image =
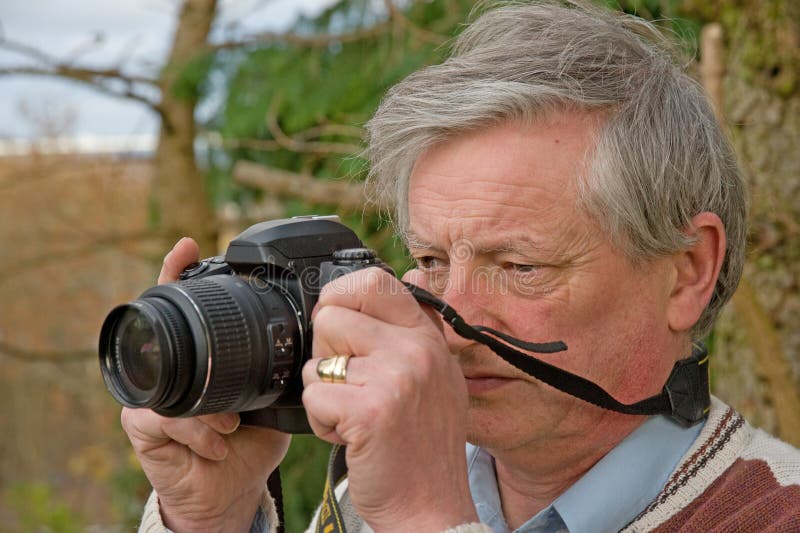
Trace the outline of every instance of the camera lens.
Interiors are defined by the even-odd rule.
[[[149,390],[155,387],[159,379],[161,363],[161,347],[153,324],[147,317],[137,310],[131,309],[126,311],[121,319],[120,336],[120,365],[130,381],[140,389]]]
[[[100,341],[101,368],[106,385],[117,401],[130,407],[148,407],[165,416],[191,416],[215,412],[252,410],[271,405],[283,391],[292,376],[298,375],[302,364],[302,338],[297,308],[292,298],[281,288],[266,282],[254,290],[245,279],[229,275],[217,275],[156,286],[147,290],[139,299],[112,310],[103,325]]]
[[[119,402],[131,407],[152,407],[174,400],[186,386],[188,369],[191,365],[190,353],[192,342],[187,325],[180,315],[180,311],[167,301],[154,298],[132,302],[115,308],[106,319],[101,332],[100,350],[101,368],[105,382],[111,393]]]

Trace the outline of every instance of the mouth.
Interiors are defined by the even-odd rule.
[[[510,378],[491,375],[483,375],[478,374],[474,375],[465,375],[465,379],[469,396],[476,396],[488,393],[504,387],[514,381],[514,379]]]
[[[519,379],[509,365],[509,369],[499,368],[493,361],[497,356],[485,347],[477,347],[471,346],[458,353],[459,361],[466,383],[469,396],[473,397],[488,394],[503,388]]]

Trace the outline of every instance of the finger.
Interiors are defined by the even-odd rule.
[[[158,280],[159,284],[177,281],[180,273],[189,265],[199,260],[199,246],[194,240],[188,237],[184,237],[178,241],[170,252],[165,256],[160,274]]]
[[[214,429],[197,418],[165,418],[162,422],[162,431],[173,440],[188,447],[196,454],[207,459],[217,461],[222,460],[227,456],[228,448],[224,438]]]
[[[367,382],[369,376],[373,375],[380,370],[381,365],[375,363],[375,358],[365,357],[350,357],[346,369],[346,383],[350,385],[361,386]],[[318,363],[324,358],[312,358],[305,363],[302,370],[302,376],[303,382],[306,387],[313,383],[323,382],[317,372]]]
[[[402,277],[402,281],[408,283],[418,286],[426,289],[427,283],[426,275],[417,269],[413,269],[406,272]],[[443,335],[444,333],[444,322],[440,314],[428,305],[421,304],[421,308],[425,314]]]
[[[320,307],[331,305],[349,308],[371,316],[385,322],[407,327],[417,326],[426,316],[406,287],[394,276],[379,268],[369,268],[356,271],[335,279],[325,285],[321,291],[318,303]]]
[[[315,435],[322,439],[335,444],[347,444],[346,440],[339,432],[337,427],[340,423],[344,414],[348,412],[349,408],[353,401],[353,387],[346,384],[313,383],[304,389],[302,399],[310,425]]]
[[[407,329],[387,323],[349,308],[329,305],[319,308],[313,326],[312,357],[316,358],[327,357],[338,354],[360,356],[374,355],[380,352],[385,353],[398,346],[393,345],[392,339],[406,339],[413,335]]]
[[[232,433],[238,429],[240,422],[240,418],[238,413],[228,412],[230,413],[219,413],[199,416],[198,419],[219,433],[224,434],[228,434]]]
[[[143,452],[148,448],[157,446],[165,443],[170,440],[168,436],[163,433],[161,426],[162,417],[153,411],[148,409],[134,409],[123,407],[121,414],[121,425],[131,441],[135,448],[144,448]]]
[[[212,460],[221,460],[227,455],[227,447],[221,435],[198,418],[166,418],[148,409],[134,409],[124,408],[121,417],[122,424],[136,452],[145,455],[157,448],[174,441],[187,446],[199,455]]]

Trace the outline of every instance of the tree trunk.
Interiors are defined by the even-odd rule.
[[[186,0],[181,7],[173,44],[166,65],[162,71],[159,83],[162,93],[161,105],[163,116],[154,162],[155,168],[151,202],[151,221],[173,241],[183,236],[192,236],[197,240],[204,255],[217,254],[215,236],[216,224],[202,174],[196,165],[193,146],[196,132],[194,116],[197,96],[194,92],[176,90],[184,68],[193,60],[198,60],[198,52],[205,48],[207,38],[216,12],[216,0]]]
[[[732,136],[750,188],[750,250],[745,270],[747,280],[719,320],[715,332],[712,372],[715,391],[743,412],[748,420],[800,446],[798,414],[785,411],[795,410],[800,379],[800,221],[800,153],[797,149],[800,131],[800,3],[781,0],[728,0],[721,2],[685,0],[683,15],[706,22],[719,22],[723,29],[727,51],[721,87],[722,114]]]

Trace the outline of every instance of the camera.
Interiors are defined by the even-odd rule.
[[[146,290],[137,300],[115,307],[102,324],[99,343],[100,370],[108,390],[119,403],[133,408],[149,408],[166,417],[187,417],[227,411],[240,412],[243,424],[271,427],[289,433],[311,433],[301,401],[303,364],[311,357],[311,313],[323,285],[347,273],[374,266],[392,271],[335,216],[305,216],[257,223],[231,241],[224,256],[212,257],[185,268],[177,282],[159,285]]]

